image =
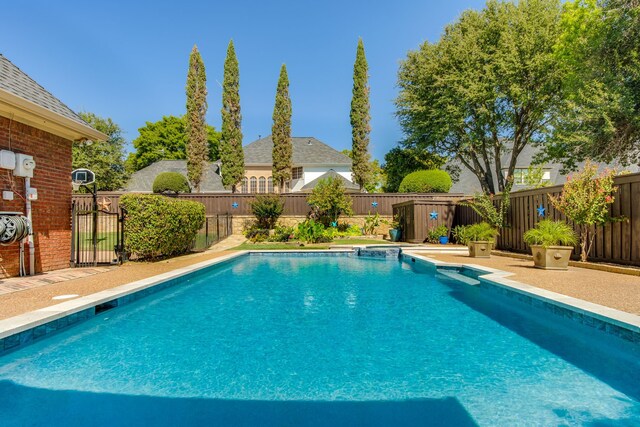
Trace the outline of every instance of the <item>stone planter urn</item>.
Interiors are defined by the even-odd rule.
[[[493,242],[487,241],[472,241],[468,243],[469,252],[469,256],[475,258],[490,258],[491,250],[492,250]]]
[[[567,270],[571,254],[573,252],[574,248],[570,246],[550,246],[546,247],[539,245],[532,245],[531,248],[534,261],[534,267],[549,270]]]

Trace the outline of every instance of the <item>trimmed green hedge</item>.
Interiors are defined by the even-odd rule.
[[[450,189],[452,185],[452,179],[446,171],[435,169],[432,170],[423,170],[414,172],[407,175],[402,181],[399,187],[399,192],[404,193],[447,193]]]
[[[177,172],[162,172],[155,177],[152,188],[154,193],[169,194],[190,193],[191,191],[187,178]]]
[[[204,224],[205,218],[205,207],[202,203],[174,199],[159,195],[137,194],[125,194],[120,199],[120,205],[126,210],[125,231],[125,251],[139,259],[173,256],[185,253],[189,251],[198,232]]]

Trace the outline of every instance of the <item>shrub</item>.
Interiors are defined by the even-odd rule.
[[[284,202],[278,195],[270,194],[265,195],[259,195],[255,197],[254,201],[250,203],[251,212],[256,217],[257,223],[259,228],[268,229],[273,229],[278,219],[282,214],[284,210]]]
[[[470,241],[488,241],[493,242],[498,235],[498,231],[491,225],[485,222],[481,222],[468,226],[466,230],[466,235]]]
[[[380,225],[381,221],[379,213],[375,212],[377,213],[375,215],[371,215],[370,212],[365,219],[364,224],[363,231],[365,235],[373,235],[377,227]]]
[[[469,231],[470,225],[459,225],[452,228],[452,236],[455,240],[458,243],[466,246],[471,241],[471,237]]]
[[[447,193],[453,184],[451,178],[447,172],[442,170],[434,169],[432,170],[423,170],[410,173],[403,179],[399,187],[399,192],[406,193]]]
[[[205,208],[201,203],[174,199],[158,195],[132,194],[125,194],[120,199],[120,205],[126,210],[125,233],[125,251],[138,258],[154,258],[177,255],[188,252],[198,232],[204,224],[205,218]]]
[[[617,190],[613,183],[615,173],[611,171],[605,171],[598,175],[597,166],[591,162],[587,162],[582,171],[573,177],[569,176],[560,196],[556,197],[550,195],[549,198],[554,207],[561,212],[578,226],[580,237],[581,261],[586,261],[599,226],[609,222],[617,221],[624,218],[614,218],[610,216],[609,206],[614,202],[614,194]]]
[[[510,193],[513,183],[513,179],[509,178],[507,182],[506,187],[500,196],[500,199],[496,206],[493,194],[476,194],[472,200],[460,202],[460,205],[471,207],[484,221],[489,223],[493,228],[500,229],[506,227],[506,215],[509,209],[511,200],[510,197]]]
[[[295,229],[292,227],[280,226],[276,226],[273,235],[268,238],[269,242],[286,242],[290,240],[295,233]]]
[[[355,225],[344,224],[343,228],[342,226],[341,228],[340,223],[337,228],[338,232],[337,231],[337,236],[343,237],[352,236],[359,236],[363,235],[362,230],[359,226]]]
[[[312,192],[307,198],[307,202],[312,207],[312,216],[328,228],[332,223],[336,223],[341,215],[352,215],[352,198],[345,194],[345,188],[341,179],[330,177],[325,179],[320,180]]]
[[[295,235],[298,240],[305,243],[318,243],[326,240],[325,229],[322,223],[316,221],[312,219],[308,219],[298,225]]]
[[[525,232],[523,236],[524,241],[529,245],[541,245],[545,247],[562,245],[563,246],[574,246],[577,242],[577,237],[573,229],[566,223],[562,221],[542,220],[533,228]]]
[[[190,193],[191,191],[187,178],[177,172],[163,172],[156,176],[152,187],[154,193],[169,194]]]
[[[446,225],[441,225],[430,229],[427,233],[427,239],[426,237],[427,242],[432,243],[439,243],[439,238],[442,237],[448,237],[449,231]]]

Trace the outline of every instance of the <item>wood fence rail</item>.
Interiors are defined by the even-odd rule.
[[[596,236],[589,259],[595,261],[634,265],[640,265],[640,173],[617,176],[614,183],[618,188],[614,202],[610,207],[612,217],[624,216],[625,220],[607,224],[598,228]],[[566,220],[566,217],[554,208],[549,199],[549,195],[557,196],[561,193],[563,186],[554,186],[539,189],[518,191],[510,195],[511,206],[507,214],[507,221],[508,227],[502,230],[497,242],[498,249],[523,253],[530,253],[529,247],[523,242],[523,234],[538,223],[541,219]],[[466,225],[481,221],[480,217],[468,206],[458,206],[455,215],[454,225]],[[537,210],[541,205],[544,209],[544,217],[540,216]],[[578,258],[579,252],[577,248],[574,252],[574,257]]]

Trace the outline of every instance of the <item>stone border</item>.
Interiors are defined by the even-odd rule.
[[[623,336],[625,340],[640,344],[640,316],[554,292],[506,278],[515,274],[513,273],[474,264],[458,263],[449,263],[426,257],[407,250],[403,254],[436,267],[468,269],[477,272],[476,280],[488,282],[500,289],[522,295],[526,298],[533,298],[552,305],[559,308],[573,312],[579,315],[594,318],[601,323],[613,325],[618,328],[625,329],[636,335],[631,339]],[[591,324],[588,320],[580,323],[600,329],[599,324]],[[613,331],[612,335],[621,335]],[[528,300],[530,306],[532,301]],[[565,313],[555,313],[561,315]]]
[[[5,319],[0,320],[0,355],[19,346],[94,316],[97,307],[103,307],[107,308],[125,304],[168,287],[174,285],[176,280],[188,274],[246,255],[250,251],[237,251],[237,252],[174,270],[79,298]]]

